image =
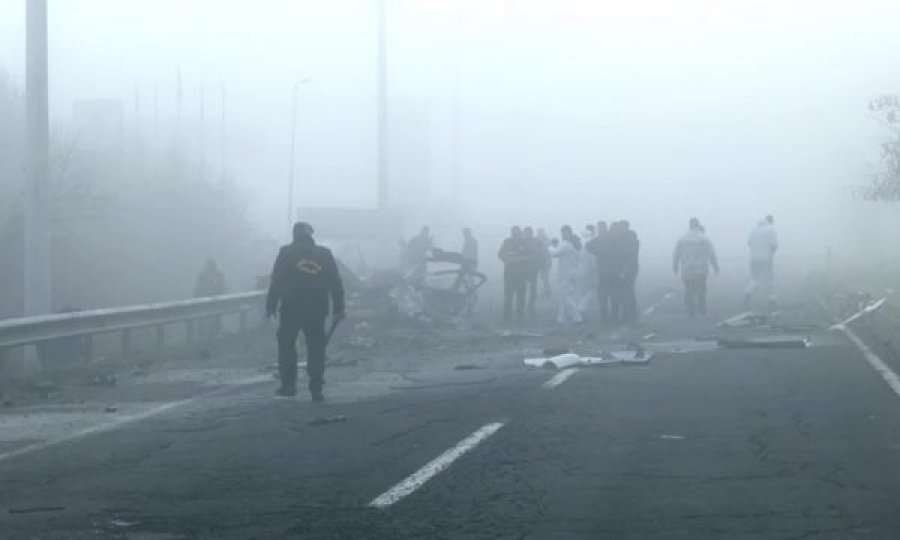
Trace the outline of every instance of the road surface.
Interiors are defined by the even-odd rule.
[[[16,452],[0,459],[0,537],[12,539],[377,539],[770,539],[900,539],[900,399],[846,337],[828,330],[829,316],[808,296],[784,310],[793,322],[817,326],[806,349],[720,349],[692,339],[715,331],[715,322],[735,313],[733,302],[718,301],[711,315],[695,321],[684,320],[677,298],[669,297],[648,310],[641,327],[624,332],[582,333],[570,338],[583,350],[597,349],[656,331],[649,343],[660,350],[648,365],[582,368],[563,375],[522,365],[523,354],[547,344],[547,338],[506,337],[488,352],[447,350],[422,366],[331,379],[330,402],[319,407],[305,400],[274,400],[271,381],[248,381],[124,416],[115,425],[57,440],[5,441]],[[883,358],[896,371],[895,359]]]

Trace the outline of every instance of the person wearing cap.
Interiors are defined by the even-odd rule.
[[[684,286],[684,297],[685,305],[688,315],[692,318],[706,313],[706,303],[707,281],[710,266],[718,274],[720,269],[713,244],[705,234],[705,230],[697,218],[690,218],[688,232],[679,239],[673,252],[673,272],[677,274],[680,272]]]
[[[324,400],[323,391],[327,338],[325,323],[330,311],[334,322],[345,317],[344,290],[336,262],[330,249],[316,245],[313,236],[313,229],[308,223],[298,222],[293,226],[293,242],[280,248],[272,272],[266,305],[266,315],[271,318],[279,311],[279,324],[277,333],[280,386],[275,394],[281,397],[290,397],[296,395],[296,366],[297,360],[296,341],[300,330],[304,332],[307,350],[307,370],[309,388],[313,401],[320,402]]]

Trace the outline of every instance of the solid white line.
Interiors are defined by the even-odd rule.
[[[876,355],[852,330],[845,326],[840,326],[838,329],[844,333],[847,337],[860,351],[867,362],[883,379],[896,394],[900,397],[900,376],[895,372]]]
[[[556,374],[550,379],[543,384],[543,388],[550,389],[560,385],[579,370],[576,368],[570,368],[562,370]]]
[[[861,317],[865,314],[870,313],[878,309],[887,302],[887,298],[881,298],[881,299],[863,308],[863,309],[844,320],[831,327],[834,330],[842,330],[845,326]]]
[[[643,312],[643,316],[648,316],[655,312],[663,303],[675,294],[671,292],[667,292],[661,299],[655,303],[646,308]]]
[[[208,392],[192,398],[163,404],[141,412],[119,417],[109,422],[83,429],[64,436],[35,443],[0,454],[0,462],[19,456],[39,451],[65,442],[69,442],[90,436],[105,433],[191,403],[201,399],[213,397],[238,387],[270,380],[270,376],[255,376],[240,381],[234,384]]]
[[[384,508],[392,505],[414,492],[434,476],[448,467],[456,460],[495,433],[504,426],[503,421],[484,425],[466,438],[461,441],[384,493],[375,498],[369,503],[369,507]]]

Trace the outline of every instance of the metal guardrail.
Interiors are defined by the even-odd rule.
[[[156,327],[157,344],[161,347],[165,345],[165,326],[174,323],[186,322],[188,339],[192,339],[194,333],[193,322],[200,319],[217,319],[225,315],[238,314],[240,331],[245,331],[248,325],[247,316],[250,311],[262,309],[265,292],[255,291],[181,301],[105,309],[89,310],[70,313],[0,320],[0,349],[36,345],[66,338],[84,338],[86,351],[91,351],[91,339],[94,335],[117,332],[123,332],[123,350],[130,351],[130,331],[134,329]]]

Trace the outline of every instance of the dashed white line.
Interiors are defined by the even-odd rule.
[[[560,385],[577,372],[579,370],[576,368],[570,368],[562,370],[555,374],[552,378],[548,380],[543,384],[543,388],[550,389]]]
[[[456,460],[474,448],[495,433],[504,426],[504,422],[495,422],[483,426],[448,450],[390,489],[369,502],[369,507],[385,508],[398,502],[418,489],[433,477],[448,467]]]

